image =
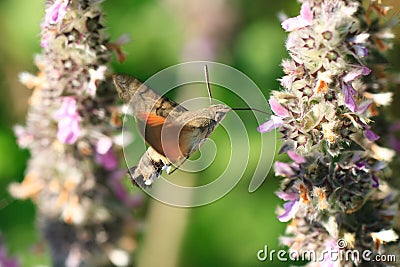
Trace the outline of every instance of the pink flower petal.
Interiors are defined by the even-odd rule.
[[[116,155],[112,147],[113,143],[111,138],[107,137],[104,137],[99,139],[96,145],[96,162],[103,166],[105,170],[113,170],[117,168],[118,166],[118,160]]]
[[[102,165],[105,170],[115,170],[118,166],[118,160],[116,155],[113,149],[111,148],[104,154],[102,154],[96,153],[96,162],[101,165]]]
[[[369,75],[371,71],[370,69],[365,66],[363,66],[361,67],[356,69],[348,73],[342,78],[343,82],[347,83],[352,81],[356,79],[362,75]]]
[[[269,101],[269,103],[273,112],[277,115],[284,118],[289,116],[290,115],[288,110],[281,105],[275,98],[271,97]]]
[[[273,115],[272,115],[270,120],[261,125],[256,129],[261,133],[269,132],[283,125],[283,119],[280,117]]]
[[[360,104],[359,105],[357,109],[357,113],[362,114],[366,112],[370,106],[371,106],[372,102],[371,100],[366,100],[368,101],[365,101]]]
[[[308,3],[304,2],[301,9],[300,14],[299,16],[293,18],[289,18],[285,20],[281,23],[281,25],[284,30],[288,32],[308,26],[312,24],[313,16],[312,12]]]
[[[128,207],[133,208],[140,206],[143,202],[142,196],[138,194],[132,194],[131,191],[127,190],[123,182],[124,179],[126,174],[126,169],[118,169],[114,171],[113,171],[109,180],[109,183],[115,194],[118,198],[120,200]]]
[[[306,162],[306,161],[305,157],[302,156],[297,154],[297,153],[291,150],[287,152],[288,156],[295,162],[299,164],[302,164]]]
[[[72,117],[77,116],[77,112],[76,99],[72,97],[64,97],[62,100],[62,105],[60,109],[55,112],[54,118],[59,119],[61,119],[65,117]]]
[[[357,95],[357,91],[349,84],[342,82],[342,89],[344,96],[345,100],[344,98],[345,105],[353,112],[355,112],[357,111],[357,107],[356,103],[354,99],[354,95]]]
[[[4,244],[0,244],[0,266],[3,267],[19,267],[20,265],[18,260],[9,256],[8,256],[6,248],[2,245]]]
[[[66,13],[66,9],[69,3],[69,0],[56,0],[51,6],[46,9],[45,22],[46,24],[51,25],[56,24],[61,21],[64,17]]]
[[[302,5],[300,13],[300,15],[303,19],[307,21],[311,24],[311,23],[313,19],[313,15],[310,7],[308,2],[304,2]]]
[[[67,144],[73,144],[76,142],[80,135],[80,128],[78,119],[70,118],[65,118],[61,120],[60,119],[58,126],[57,139],[61,142]]]
[[[367,129],[364,131],[364,135],[368,140],[373,141],[375,141],[379,139],[380,137],[380,136],[376,134],[376,133],[369,129]]]
[[[292,177],[295,174],[290,164],[282,162],[277,162],[279,161],[275,162],[274,167],[275,175],[280,176],[288,177]]]
[[[285,201],[297,200],[299,199],[299,195],[296,193],[289,193],[278,191],[280,192],[276,192],[276,195],[281,199]]]
[[[113,142],[111,138],[107,137],[104,137],[99,139],[96,145],[96,152],[100,154],[105,154],[111,149]]]
[[[296,214],[299,209],[300,205],[300,203],[301,202],[292,200],[284,204],[284,206],[285,212],[282,214],[278,216],[279,221],[283,222],[287,222],[295,217]]]
[[[368,54],[368,49],[366,47],[359,45],[353,45],[353,47],[356,53],[356,55],[362,58],[367,56]]]
[[[71,97],[63,97],[62,104],[59,110],[58,109],[54,115],[54,119],[58,120],[58,128],[57,137],[60,142],[67,144],[72,144],[76,142],[81,133],[79,124],[80,118],[77,109],[76,102],[75,98]]]

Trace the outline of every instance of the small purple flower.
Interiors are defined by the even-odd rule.
[[[109,183],[115,194],[127,207],[131,208],[135,208],[139,206],[143,203],[142,196],[138,194],[131,195],[128,190],[124,187],[123,182],[124,178],[126,174],[126,170],[119,169],[112,172],[111,177],[109,181]]]
[[[355,80],[356,79],[362,75],[364,76],[369,75],[371,71],[368,67],[364,66],[357,68],[354,70],[346,74],[342,79],[342,80],[344,83],[348,83]]]
[[[55,113],[54,118],[59,120],[58,125],[58,130],[57,137],[60,142],[67,144],[74,144],[77,140],[81,132],[79,123],[80,117],[77,111],[76,103],[76,99],[72,97],[64,97],[62,101],[62,105],[60,109]]]
[[[369,129],[367,129],[364,131],[364,135],[368,140],[373,141],[375,141],[379,139],[380,137],[380,136],[376,134],[376,133]]]
[[[297,154],[295,151],[290,150],[290,151],[287,152],[287,153],[291,160],[292,159],[295,163],[299,164],[302,164],[306,162],[306,161],[305,157],[302,156]]]
[[[269,103],[273,112],[277,115],[283,118],[288,117],[289,117],[290,114],[288,110],[281,105],[274,97],[271,97],[269,101]]]
[[[111,138],[105,137],[100,139],[97,143],[95,148],[96,152],[96,162],[104,167],[105,170],[113,170],[117,168],[118,166],[118,160],[112,146],[112,142]]]
[[[282,199],[282,200],[287,201],[284,205],[284,210],[286,211],[282,214],[278,216],[279,221],[283,222],[287,222],[295,217],[296,214],[300,206],[299,194],[294,193],[276,192],[277,196]]]
[[[283,118],[289,117],[290,115],[289,111],[285,108],[273,97],[271,97],[269,101],[272,111],[277,115],[272,115],[269,121],[266,122],[258,127],[257,130],[261,133],[269,132],[283,125],[284,121],[283,122]]]
[[[18,267],[20,266],[18,260],[10,257],[7,255],[7,251],[5,247],[1,244],[0,245],[0,266],[3,267]]]
[[[275,175],[280,176],[288,177],[292,177],[295,174],[292,168],[291,164],[286,163],[277,161],[276,163],[275,161],[274,167]]]
[[[104,154],[100,154],[96,153],[96,162],[104,167],[105,170],[114,170],[118,165],[118,160],[114,151],[112,150],[114,149],[111,149]]]
[[[358,161],[360,162],[355,162],[355,166],[357,169],[358,170],[364,170],[367,166],[366,162],[364,161]]]
[[[288,32],[308,26],[312,24],[313,16],[312,12],[310,8],[309,3],[305,2],[304,1],[301,8],[300,15],[296,17],[290,18],[287,19],[282,22],[281,25],[284,30]]]
[[[341,83],[342,91],[345,97],[345,103],[348,108],[353,112],[357,112],[358,108],[355,101],[354,96],[358,95],[357,91],[354,89],[351,83],[353,81],[362,75],[369,75],[371,71],[370,69],[364,66],[362,66],[346,74],[342,79]]]
[[[370,107],[372,103],[372,101],[370,100],[366,100],[368,101],[363,101],[362,103],[358,105],[357,109],[357,113],[360,114],[362,114],[366,112]]]
[[[354,50],[357,56],[359,56],[361,58],[366,57],[368,54],[368,49],[366,47],[359,45],[353,45]]]
[[[284,122],[282,118],[278,116],[272,115],[270,120],[264,123],[257,128],[257,130],[261,133],[269,132],[283,125]]]
[[[65,16],[67,7],[69,3],[69,0],[56,0],[51,6],[46,9],[45,22],[45,24],[49,25],[53,25],[56,24],[61,21],[64,17]]]
[[[60,142],[67,144],[74,144],[77,140],[80,134],[80,129],[79,120],[72,117],[66,117],[59,121],[57,137]]]
[[[357,95],[357,91],[353,88],[351,84],[347,83],[346,83],[342,81],[342,91],[345,97],[345,104],[352,112],[356,112],[357,110],[357,106],[355,101],[353,97]]]
[[[380,137],[380,136],[376,134],[376,133],[372,131],[370,126],[366,124],[362,123],[360,123],[362,127],[363,126],[365,130],[364,133],[364,135],[368,140],[373,142],[374,141],[378,140]]]
[[[379,179],[373,174],[371,174],[371,178],[373,182],[373,185],[372,183],[373,188],[378,188],[380,183],[379,184]]]

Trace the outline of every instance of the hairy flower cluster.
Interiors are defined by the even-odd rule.
[[[14,127],[19,145],[30,150],[31,154],[25,178],[20,184],[15,183],[10,186],[10,192],[15,198],[30,198],[37,204],[39,215],[39,223],[52,250],[54,266],[111,266],[126,266],[130,260],[130,254],[135,248],[135,223],[130,209],[140,204],[140,199],[127,193],[121,181],[125,173],[119,169],[119,161],[117,154],[122,146],[120,113],[121,107],[116,104],[117,97],[111,82],[106,79],[112,49],[119,51],[118,43],[109,43],[104,33],[103,18],[99,0],[52,0],[47,2],[44,20],[41,25],[42,29],[41,45],[44,53],[36,56],[35,61],[39,71],[36,75],[22,73],[19,80],[33,90],[26,125]]]
[[[287,152],[292,161],[291,163],[276,162],[275,167],[276,174],[284,177],[281,190],[276,194],[286,202],[278,218],[284,222],[291,221],[282,243],[297,251],[309,249],[311,243],[315,251],[322,251],[329,246],[333,249],[362,251],[368,249],[376,253],[384,253],[383,244],[398,240],[397,235],[392,229],[397,211],[397,194],[384,180],[388,164],[396,153],[375,143],[381,137],[372,130],[373,122],[372,118],[379,114],[378,107],[390,104],[393,93],[387,91],[379,64],[382,52],[390,46],[389,42],[393,35],[390,30],[391,22],[381,22],[389,8],[381,5],[380,1],[344,0],[303,0],[300,15],[283,21],[282,26],[289,34],[286,47],[292,59],[282,61],[285,76],[280,80],[284,90],[273,92],[269,101],[274,114],[269,121],[259,126],[259,132],[267,132],[276,129],[281,133],[283,145],[280,152]],[[355,261],[342,261],[326,259],[317,266],[353,266],[360,263]],[[334,244],[340,239],[348,240],[348,246],[338,248]]]

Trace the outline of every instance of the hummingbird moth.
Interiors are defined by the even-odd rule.
[[[172,165],[179,166],[197,150],[211,134],[224,118],[227,113],[233,109],[223,104],[210,105],[209,107],[194,111],[190,111],[172,100],[160,95],[134,77],[124,74],[116,74],[112,77],[119,96],[125,103],[131,103],[132,110],[140,133],[149,147],[140,160],[137,166],[130,168],[130,175],[133,183],[137,184],[142,187],[150,186],[157,177],[165,170],[169,173]],[[207,69],[206,67],[206,79],[211,102],[211,92],[209,88]]]

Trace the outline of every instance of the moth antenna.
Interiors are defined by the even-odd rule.
[[[271,116],[272,114],[255,108],[232,108],[232,110],[251,110],[256,111],[261,113],[266,114]]]
[[[206,83],[207,88],[210,101],[210,105],[212,105],[212,97],[210,85],[209,78],[208,66],[206,65],[205,64],[204,68]]]

